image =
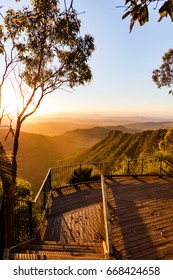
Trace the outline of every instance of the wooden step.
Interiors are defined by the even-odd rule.
[[[36,252],[28,253],[10,253],[9,259],[12,260],[101,260],[105,259],[104,255],[102,254],[87,253],[77,252],[58,252],[46,251],[42,251],[44,252],[34,253]]]
[[[87,245],[73,244],[75,245],[69,244],[64,244],[62,245],[58,244],[56,245],[46,244],[42,243],[44,244],[35,244],[29,245],[23,248],[21,248],[20,252],[29,251],[57,251],[62,252],[64,251],[71,252],[75,251],[74,252],[78,251],[79,252],[91,252],[95,253],[99,251],[99,252],[104,250],[103,249],[102,243],[97,245],[94,244],[93,247],[91,244]]]

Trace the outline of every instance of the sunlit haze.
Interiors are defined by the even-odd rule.
[[[125,1],[117,1],[113,0],[109,1],[103,0],[99,1],[95,0],[82,0],[78,1],[74,1],[74,7],[79,11],[82,24],[81,34],[88,33],[94,35],[96,48],[89,63],[93,74],[93,79],[91,83],[84,86],[80,86],[72,90],[59,90],[45,97],[36,113],[37,115],[59,112],[73,112],[125,116],[154,116],[162,118],[166,117],[173,118],[173,97],[168,94],[168,89],[158,89],[152,80],[152,71],[160,66],[162,62],[162,55],[172,47],[172,36],[170,36],[173,26],[169,18],[165,18],[158,24],[158,12],[151,7],[150,14],[150,22],[141,27],[136,23],[132,32],[133,33],[129,33],[129,19],[122,20],[121,18],[124,13],[124,8],[117,8],[116,5],[123,5]],[[15,0],[9,0],[0,11],[4,13],[7,6],[14,5]],[[25,5],[28,1],[21,0],[20,4]],[[9,106],[11,107],[11,101]]]

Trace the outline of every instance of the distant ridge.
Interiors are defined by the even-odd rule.
[[[125,132],[134,133],[146,130],[155,130],[168,128],[173,127],[173,122],[171,121],[159,122],[138,122],[130,123],[122,121],[115,120],[111,119],[94,120],[82,120],[78,119],[80,120],[64,120],[44,122],[32,123],[24,123],[22,127],[22,131],[30,133],[41,134],[49,136],[55,136],[64,134],[65,132],[74,130],[79,129],[91,129],[94,127],[101,127],[110,129],[115,130],[119,130]]]
[[[124,133],[120,131],[110,131],[107,137],[102,140],[87,150],[77,155],[73,155],[66,157],[58,162],[58,165],[62,165],[67,164],[81,162],[105,161],[120,159],[131,158],[137,158],[141,156],[153,155],[159,153],[159,145],[160,141],[164,139],[167,131],[166,129],[161,129],[159,130],[149,130],[138,133],[133,134],[129,133]]]
[[[149,122],[139,123],[135,123],[124,125],[125,128],[141,130],[141,131],[148,130],[156,130],[160,129],[171,128],[173,127],[173,122],[171,121],[167,121],[169,122]]]
[[[85,129],[78,129],[70,131],[58,136],[49,136],[38,134],[21,132],[18,157],[18,175],[30,181],[34,190],[37,190],[40,186],[49,168],[56,165],[61,165],[79,162],[112,160],[122,158],[132,158],[140,156],[150,155],[158,151],[159,142],[164,138],[167,130],[153,130],[140,132],[136,132],[137,130],[123,126],[117,126],[119,130],[114,130],[114,126],[104,127],[100,127],[96,126],[96,127]],[[11,140],[9,136],[5,142],[4,139],[7,131],[0,129],[0,139],[4,144],[10,155],[11,149]]]

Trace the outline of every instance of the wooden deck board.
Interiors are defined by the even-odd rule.
[[[53,193],[53,199],[52,206],[49,212],[49,216],[47,218],[47,227],[45,233],[44,240],[58,241],[61,244],[99,244],[98,251],[103,251],[102,246],[100,249],[100,244],[102,243],[103,235],[105,234],[104,230],[103,219],[102,200],[101,189],[100,183],[96,184],[90,184],[82,185],[72,187],[68,187],[56,190]]]
[[[110,216],[111,228],[113,244],[117,252],[120,259],[173,259],[173,178],[143,177],[138,178],[118,177],[113,179],[107,179],[106,183],[107,185],[107,193]]]

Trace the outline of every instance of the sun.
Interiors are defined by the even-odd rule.
[[[1,106],[1,111],[3,111],[5,115],[8,115],[12,117],[17,117],[17,116],[22,108],[21,101],[17,96],[14,91],[10,86],[7,86],[3,88],[0,98],[1,100],[0,104]]]

